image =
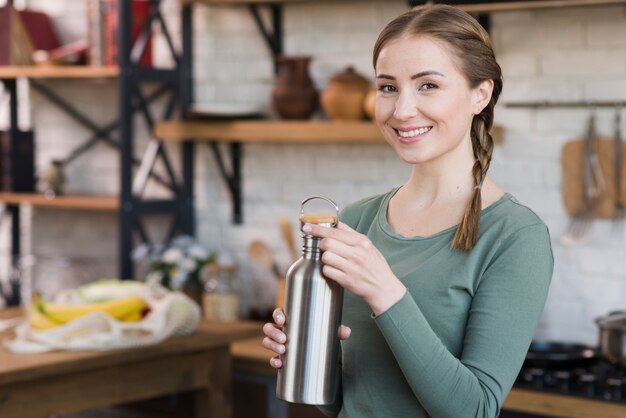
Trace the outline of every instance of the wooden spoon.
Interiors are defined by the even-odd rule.
[[[283,276],[274,260],[274,256],[272,251],[268,245],[262,241],[258,240],[253,240],[249,245],[248,252],[252,260],[258,265],[264,268],[268,268],[273,272],[277,279],[282,279]]]
[[[292,258],[292,262],[296,260],[300,257],[297,247],[294,240],[293,230],[293,226],[289,219],[285,217],[281,217],[279,220],[279,224],[281,231],[282,236],[286,246]]]

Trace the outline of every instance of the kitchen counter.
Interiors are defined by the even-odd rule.
[[[505,401],[503,408],[505,410],[549,417],[574,418],[593,418],[597,417],[608,418],[626,418],[626,403],[607,402],[526,389],[513,388]],[[241,371],[268,376],[273,376],[276,372],[269,364],[269,359],[273,353],[261,346],[261,338],[240,340],[232,344],[231,349],[235,371]]]
[[[255,322],[218,323],[202,321],[195,332],[188,336],[172,338],[160,344],[130,349],[95,352],[55,352],[39,354],[13,354],[0,347],[0,417],[40,418],[111,405],[115,405],[177,393],[194,391],[194,418],[206,417],[227,418],[232,417],[232,359],[229,348],[231,342],[260,334],[260,324]],[[0,310],[0,317],[5,318],[20,315],[21,310]],[[12,333],[0,333],[0,341],[11,337]]]
[[[608,418],[622,418],[626,417],[626,403],[621,403],[607,402],[571,396],[562,395],[526,389],[513,388],[506,400],[502,409],[518,412],[530,413],[550,417],[573,418],[593,418],[597,417]]]

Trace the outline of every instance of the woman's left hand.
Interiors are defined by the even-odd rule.
[[[323,251],[322,260],[324,264],[323,272],[326,277],[335,281],[349,291],[365,300],[376,315],[385,311],[403,297],[406,292],[406,288],[394,274],[384,257],[367,236],[359,233],[340,221],[336,229],[313,224],[306,224],[302,230],[307,233],[322,238],[320,245]]]

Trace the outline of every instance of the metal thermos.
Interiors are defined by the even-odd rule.
[[[283,329],[287,336],[286,353],[281,356],[283,367],[278,371],[276,393],[277,398],[294,403],[317,405],[328,405],[334,402],[339,391],[340,378],[339,351],[339,330],[341,319],[343,288],[333,281],[324,277],[322,270],[320,239],[303,233],[303,246],[302,257],[291,266],[286,276],[285,307],[286,322]],[[339,208],[332,200],[321,196],[312,196],[302,201],[300,217],[301,227],[306,223],[314,223],[336,228]],[[335,213],[304,213],[304,205],[312,199],[324,199],[335,207]]]

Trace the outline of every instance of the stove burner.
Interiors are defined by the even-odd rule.
[[[548,392],[622,403],[626,403],[626,368],[609,363],[601,359],[596,359],[585,367],[567,368],[558,369],[539,367],[523,367],[514,386],[518,388],[538,390]]]

